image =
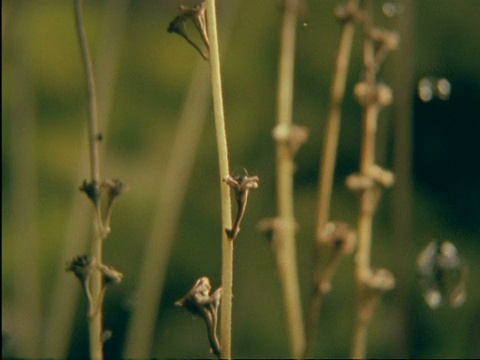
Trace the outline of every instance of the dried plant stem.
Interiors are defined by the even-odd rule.
[[[88,230],[87,219],[90,210],[87,203],[79,200],[77,188],[72,200],[68,226],[64,235],[65,241],[60,260],[57,277],[53,292],[51,305],[49,311],[50,313],[46,321],[43,351],[43,358],[66,358],[72,329],[77,300],[80,289],[76,283],[72,281],[70,277],[65,276],[64,264],[66,259],[75,254],[84,254],[87,249]],[[103,127],[105,132],[109,122],[112,96],[115,81],[120,43],[125,26],[128,0],[109,0],[106,12],[101,47],[99,66],[101,70],[98,80],[99,92],[99,112],[103,121]],[[87,157],[81,156],[77,179],[81,177],[88,170]],[[82,149],[86,144],[87,138],[84,143],[82,140]],[[108,141],[108,137],[104,140],[105,146]]]
[[[155,220],[146,248],[140,271],[137,293],[135,297],[142,300],[142,306],[136,307],[129,326],[124,354],[124,358],[146,358],[150,356],[157,356],[153,353],[152,344],[154,340],[155,327],[168,265],[168,261],[179,220],[185,193],[189,181],[202,131],[207,115],[208,106],[211,96],[208,69],[203,61],[199,61],[194,72],[188,93],[181,114],[167,167],[161,174],[162,187],[158,202]],[[225,16],[229,19],[226,33],[230,32],[234,12],[231,6],[226,6]],[[234,5],[239,5],[237,0]]]
[[[320,244],[320,238],[323,230],[329,219],[330,213],[331,196],[332,192],[337,151],[341,120],[341,105],[344,97],[346,81],[355,27],[355,23],[353,17],[343,23],[339,47],[336,59],[331,91],[331,96],[325,131],[323,153],[319,172],[320,176],[319,183],[318,210],[316,227],[315,250],[313,281],[314,290],[310,302],[306,331],[307,335],[305,356],[309,357],[313,356],[315,345],[318,321],[321,308],[323,294],[321,291],[317,291],[320,274],[319,262],[321,253]],[[349,0],[349,6],[357,6],[357,0]]]
[[[340,128],[341,120],[341,105],[344,97],[346,80],[348,72],[348,66],[350,62],[350,57],[355,27],[355,22],[351,19],[343,23],[339,47],[336,59],[331,91],[331,96],[328,114],[326,122],[327,126],[324,138],[324,144],[322,158],[319,171],[320,177],[319,185],[318,212],[316,228],[316,239],[320,237],[325,225],[329,221],[330,208],[335,166]],[[350,0],[349,4],[356,6],[357,0]]]
[[[385,283],[374,285],[374,273],[371,266],[372,224],[381,189],[377,185],[369,186],[361,190],[360,197],[360,212],[358,222],[358,244],[355,261],[355,269],[357,288],[357,306],[352,345],[352,358],[365,358],[366,354],[368,331],[368,326],[374,310],[380,298],[381,293],[393,288],[394,282],[393,276],[385,270],[384,275]],[[381,101],[380,88],[376,83],[376,77],[380,64],[389,50],[396,46],[385,42],[376,52],[373,34],[373,26],[371,18],[371,1],[364,0],[364,21],[363,25],[364,37],[363,44],[364,82],[357,89],[357,96],[364,108],[362,127],[362,141],[360,165],[360,176],[372,179],[372,171],[375,167],[375,152],[378,115],[382,105],[387,105],[391,100]],[[362,88],[364,93],[362,98]]]
[[[277,187],[278,199],[277,206],[278,216],[281,222],[281,227],[277,252],[277,261],[279,274],[281,281],[286,312],[291,354],[293,358],[301,358],[305,345],[305,338],[297,270],[295,236],[295,225],[293,187],[294,161],[288,141],[277,140]],[[290,135],[292,124],[294,64],[297,11],[298,4],[296,0],[286,0],[285,5],[283,23],[281,31],[281,44],[279,64],[277,99],[277,130],[282,129],[278,132],[285,132],[287,139]]]
[[[233,286],[233,250],[234,242],[229,239],[224,229],[230,229],[232,226],[230,188],[223,183],[222,179],[229,175],[229,170],[228,151],[224,116],[220,61],[218,41],[216,11],[215,0],[206,0],[208,19],[207,26],[210,45],[210,59],[212,90],[213,97],[215,122],[217,142],[219,162],[219,182],[221,190],[222,226],[222,287],[223,291],[221,317],[221,358],[226,359],[231,359],[232,296]]]
[[[90,172],[92,185],[98,190],[100,179],[99,150],[97,137],[98,133],[97,102],[93,69],[87,43],[86,35],[83,23],[83,0],[75,0],[75,20],[87,85],[88,101],[88,131],[90,162]],[[90,359],[103,359],[103,346],[101,338],[102,330],[102,305],[103,300],[102,293],[102,277],[100,272],[94,271],[91,276],[91,287],[92,303],[90,304],[89,319]],[[98,263],[102,264],[102,258],[103,240],[104,234],[102,222],[100,205],[99,200],[95,202],[94,230],[94,236],[91,249],[91,256],[95,258]]]

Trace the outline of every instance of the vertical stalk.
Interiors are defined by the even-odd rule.
[[[340,128],[341,120],[341,105],[344,97],[346,80],[348,72],[348,66],[350,62],[350,58],[355,27],[353,19],[344,22],[341,34],[339,47],[336,59],[335,67],[331,90],[331,97],[328,114],[326,122],[327,126],[324,138],[324,145],[322,158],[319,172],[320,176],[319,186],[318,211],[316,230],[316,238],[318,239],[325,225],[329,221],[330,212],[331,196],[333,184],[335,166]],[[348,5],[356,6],[358,0],[350,0]]]
[[[83,21],[83,0],[74,0],[75,10],[75,20],[77,32],[87,84],[88,106],[88,131],[90,162],[90,169],[91,183],[98,192],[100,178],[99,155],[99,149],[97,139],[98,131],[97,102],[93,69],[88,47]],[[91,275],[91,289],[92,301],[90,308],[91,317],[89,317],[90,359],[103,359],[103,353],[101,336],[102,330],[103,299],[101,295],[102,291],[102,278],[101,273],[97,271],[93,271]],[[91,254],[98,263],[102,263],[103,229],[100,210],[100,205],[99,200],[95,202],[94,233],[94,238],[92,243]]]
[[[371,270],[370,266],[372,227],[374,208],[373,187],[363,190],[360,199],[360,211],[358,223],[358,242],[355,263],[356,284],[357,288],[357,311],[354,329],[352,348],[352,358],[357,359],[362,359],[366,357],[366,352],[369,320],[364,313],[366,294],[365,280],[369,275]],[[362,138],[360,168],[360,175],[369,176],[369,170],[375,163],[375,143],[376,125],[378,113],[377,104],[373,101],[368,101],[365,105],[363,117],[362,130]],[[373,40],[366,33],[366,28],[371,25],[369,21],[365,21],[364,28],[363,58],[365,69],[365,79],[368,89],[375,89],[374,48]],[[370,9],[370,1],[364,1],[364,8],[368,13]]]
[[[54,287],[51,304],[45,327],[45,336],[42,357],[59,358],[66,358],[69,346],[77,300],[80,289],[76,283],[72,281],[70,277],[65,276],[64,265],[64,260],[74,254],[84,254],[87,247],[87,218],[89,209],[86,203],[79,201],[77,189],[72,200],[71,210],[64,237],[65,241],[60,258],[61,262]],[[103,128],[105,132],[109,122],[113,90],[117,73],[118,55],[123,34],[125,28],[128,0],[109,0],[104,19],[103,35],[100,47],[98,88],[99,98],[99,118],[103,120]],[[79,158],[78,179],[88,170],[87,156]],[[104,147],[108,143],[109,136],[104,141]],[[86,146],[86,137],[81,147]]]
[[[315,345],[318,322],[322,301],[323,293],[317,290],[318,281],[320,276],[320,239],[322,232],[330,217],[330,208],[339,136],[341,120],[341,105],[344,97],[345,87],[350,59],[355,26],[353,17],[343,23],[339,46],[337,54],[331,90],[331,96],[325,131],[323,152],[319,172],[318,213],[317,217],[315,241],[315,246],[313,281],[314,290],[310,301],[306,332],[307,332],[305,356],[309,357],[313,356]],[[357,0],[350,0],[347,6],[357,6]]]
[[[387,86],[376,84],[376,76],[380,66],[388,52],[396,48],[398,40],[397,35],[374,27],[371,17],[371,1],[363,0],[363,30],[364,34],[363,45],[364,81],[356,86],[355,92],[359,101],[364,107],[362,126],[362,140],[360,166],[360,177],[371,180],[372,185],[363,187],[360,194],[360,212],[358,222],[358,243],[355,261],[355,272],[357,291],[357,306],[352,347],[352,358],[366,358],[368,328],[373,312],[383,293],[392,289],[395,282],[393,275],[388,271],[384,269],[373,272],[371,266],[372,226],[374,216],[381,191],[380,185],[385,187],[393,185],[393,175],[387,171],[380,170],[388,179],[374,175],[375,169],[379,169],[375,160],[376,135],[378,116],[381,107],[391,103],[391,93]],[[379,48],[375,49],[375,41],[380,43]]]
[[[211,77],[215,122],[219,164],[219,183],[221,190],[222,226],[222,287],[223,291],[221,317],[221,358],[226,359],[231,359],[232,296],[233,284],[233,241],[229,240],[224,229],[230,229],[232,224],[231,215],[231,209],[230,188],[222,183],[222,179],[229,175],[229,169],[228,152],[224,114],[219,50],[217,29],[216,8],[215,0],[206,0],[208,19],[207,26],[210,45],[210,59]]]
[[[179,221],[186,189],[190,178],[200,138],[206,119],[211,93],[208,70],[204,60],[199,60],[193,75],[189,90],[184,103],[177,128],[166,170],[162,170],[163,182],[158,201],[154,224],[147,242],[145,252],[140,271],[136,298],[142,299],[142,305],[135,309],[129,324],[124,354],[124,358],[144,358],[157,355],[153,353],[152,344],[155,337],[155,327],[162,295],[170,253]],[[234,11],[239,2],[236,1],[225,7],[226,26],[223,40],[231,30]]]
[[[278,271],[281,279],[285,307],[286,311],[291,355],[295,358],[301,358],[305,345],[305,338],[296,259],[294,205],[293,188],[294,160],[287,141],[277,141],[277,191],[278,195],[277,206],[278,215],[282,225],[279,235],[279,244],[277,252]],[[294,85],[294,67],[297,8],[297,0],[286,0],[281,35],[281,44],[279,64],[277,98],[277,129],[284,129],[286,134],[290,134],[292,125],[293,93]]]

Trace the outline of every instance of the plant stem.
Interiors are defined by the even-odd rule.
[[[341,105],[344,97],[346,80],[347,77],[355,26],[353,18],[343,23],[332,84],[330,104],[327,119],[327,127],[325,131],[323,153],[319,171],[320,176],[319,185],[318,210],[316,229],[313,281],[314,290],[311,299],[309,312],[307,322],[307,342],[305,356],[309,357],[313,356],[315,345],[318,322],[322,301],[323,292],[316,291],[320,271],[319,266],[321,252],[319,241],[322,232],[329,219],[330,213],[331,196],[332,192],[337,151],[341,120]],[[357,6],[357,0],[350,0],[348,5]]]
[[[377,295],[372,302],[372,289],[369,285],[369,280],[372,276],[371,261],[372,225],[378,199],[378,193],[379,189],[374,186],[362,190],[360,197],[360,212],[358,222],[358,243],[356,255],[355,272],[357,291],[357,306],[351,357],[357,359],[366,357],[368,330],[368,325],[372,316],[374,307],[381,296]],[[363,30],[364,34],[363,49],[364,75],[368,98],[363,105],[364,107],[362,127],[362,140],[360,166],[360,176],[371,177],[371,170],[375,164],[375,154],[377,122],[380,109],[380,104],[377,99],[377,92],[376,75],[381,61],[376,61],[374,41],[370,33],[373,26],[371,18],[371,4],[370,0],[363,0],[364,17]]]
[[[92,64],[88,48],[82,15],[83,0],[74,0],[76,26],[77,32],[87,84],[88,102],[88,129],[91,182],[97,191],[100,182],[99,151],[97,138],[98,130],[97,105],[95,83]],[[89,320],[90,348],[90,355],[91,359],[103,359],[103,346],[101,338],[102,328],[103,299],[101,295],[102,291],[102,278],[101,273],[97,271],[93,271],[91,275],[91,285],[92,303],[90,304],[90,314],[92,309],[96,309]],[[102,223],[99,200],[95,202],[94,230],[94,238],[92,243],[91,254],[98,263],[102,264],[102,250],[104,233]]]
[[[327,126],[324,138],[324,143],[323,154],[319,172],[320,176],[319,186],[318,209],[318,213],[316,229],[316,238],[318,239],[325,225],[329,219],[330,208],[336,158],[341,120],[341,105],[344,97],[346,80],[347,77],[355,26],[353,18],[343,24],[339,47],[336,59],[335,67],[331,90],[331,96],[328,115],[326,120]],[[356,5],[357,0],[350,0],[349,4]]]
[[[293,189],[294,161],[287,141],[277,141],[277,188],[278,196],[277,211],[282,225],[279,235],[279,244],[277,252],[277,260],[279,273],[282,283],[284,302],[287,315],[287,320],[290,343],[290,352],[293,358],[301,358],[305,345],[305,338],[296,259],[294,206]],[[292,120],[294,76],[295,39],[296,35],[297,8],[298,4],[296,0],[286,0],[283,22],[281,33],[281,44],[279,64],[277,99],[277,129],[284,129],[288,136],[291,130]]]
[[[230,229],[232,224],[231,215],[231,209],[230,188],[223,183],[222,179],[229,175],[229,170],[228,151],[224,116],[220,61],[218,41],[216,11],[215,0],[206,0],[208,19],[207,26],[210,45],[210,59],[212,90],[214,107],[215,122],[218,152],[219,162],[219,182],[221,190],[222,226],[222,287],[223,291],[221,315],[221,358],[226,359],[231,359],[232,296],[233,284],[233,250],[234,242],[228,239],[227,235],[224,229]]]
[[[87,217],[90,209],[85,202],[79,201],[78,190],[76,189],[72,201],[68,224],[64,236],[65,240],[56,277],[49,314],[45,326],[45,338],[42,357],[57,358],[66,358],[69,346],[77,300],[79,292],[78,284],[72,281],[70,277],[65,276],[64,260],[74,254],[84,254],[87,249],[88,230]],[[102,30],[101,52],[99,56],[99,75],[98,79],[99,107],[99,118],[103,120],[103,130],[107,132],[107,126],[109,122],[113,90],[117,73],[118,55],[121,47],[120,42],[125,28],[128,0],[109,0],[104,20],[105,25]],[[83,156],[78,160],[79,166],[77,180],[88,170],[87,158]],[[81,149],[86,145],[87,137],[82,142]],[[103,141],[106,147],[109,137]]]

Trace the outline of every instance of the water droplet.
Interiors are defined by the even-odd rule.
[[[431,79],[429,78],[424,77],[419,81],[418,86],[418,95],[420,99],[424,102],[428,102],[431,101],[434,95],[434,85]]]
[[[448,100],[450,96],[451,90],[451,83],[445,78],[427,77],[423,77],[418,83],[417,89],[419,98],[424,102],[428,102],[435,98],[442,100]]]
[[[440,78],[437,82],[436,87],[436,91],[439,98],[443,100],[447,100],[450,96],[451,90],[451,85],[449,81],[445,78]]]
[[[416,264],[419,283],[422,289],[424,300],[430,308],[435,309],[446,303],[453,307],[459,307],[466,301],[466,290],[465,285],[467,273],[467,267],[459,256],[458,251],[454,244],[449,241],[432,241],[427,246],[418,256]]]

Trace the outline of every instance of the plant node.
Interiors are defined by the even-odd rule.
[[[272,137],[279,143],[284,143],[288,145],[290,157],[293,159],[299,149],[307,140],[309,135],[309,129],[305,126],[299,126],[294,124],[288,125],[282,123],[275,126],[272,133]]]
[[[68,262],[67,265],[66,271],[72,271],[74,274],[80,281],[82,283],[86,282],[90,275],[96,263],[95,259],[88,256],[88,255],[79,256],[75,257],[72,261]]]
[[[96,207],[98,206],[100,197],[100,191],[97,183],[94,179],[90,182],[89,182],[85,179],[79,189],[80,191],[84,192],[87,196],[93,203]]]
[[[357,239],[355,231],[347,224],[343,222],[332,222],[327,223],[324,228],[318,240],[322,244],[329,245],[332,249],[345,255],[351,254],[355,248],[356,243]]]
[[[334,15],[339,21],[343,23],[351,21],[361,22],[364,18],[363,12],[358,7],[356,4],[351,1],[343,5],[337,6],[334,10]]]

